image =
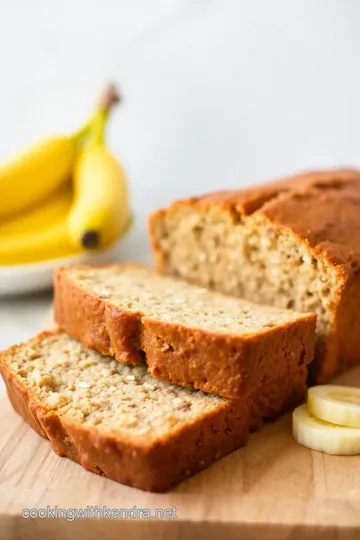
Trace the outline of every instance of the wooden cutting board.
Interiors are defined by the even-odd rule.
[[[360,456],[350,457],[329,456],[308,450],[297,444],[292,438],[290,414],[264,427],[251,437],[247,446],[223,459],[205,471],[189,479],[167,494],[151,494],[127,487],[85,471],[78,465],[53,453],[48,442],[33,432],[11,408],[5,397],[0,402],[0,540],[31,539],[74,540],[80,539],[103,540],[110,538],[134,539],[163,538],[167,540],[197,539],[306,540],[360,539]],[[176,519],[78,519],[71,521],[64,519],[26,519],[21,517],[21,509],[56,507],[61,508],[85,508],[89,505],[105,506],[114,509],[148,508],[152,513],[157,508],[163,509],[176,507]],[[340,378],[338,382],[360,387],[360,367]]]

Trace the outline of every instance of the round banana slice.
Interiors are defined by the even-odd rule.
[[[310,413],[320,419],[335,424],[350,427],[360,428],[360,389],[352,387],[329,385],[311,387],[308,392],[308,408]]]
[[[334,455],[353,455],[360,454],[360,429],[336,425],[328,423],[316,418],[310,414],[306,405],[302,405],[293,411],[293,436],[300,444],[314,450],[320,451]]]

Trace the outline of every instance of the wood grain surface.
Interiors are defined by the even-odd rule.
[[[290,415],[265,426],[251,437],[247,446],[221,460],[205,471],[189,479],[167,494],[151,494],[127,487],[85,471],[78,465],[53,453],[48,442],[33,432],[11,408],[5,397],[0,402],[0,540],[52,538],[53,540],[102,539],[114,538],[133,539],[163,538],[168,540],[186,538],[208,538],[212,540],[244,539],[295,540],[301,539],[334,540],[360,540],[360,456],[348,457],[329,456],[308,450],[297,444],[292,438]],[[176,519],[77,519],[71,522],[64,519],[26,519],[20,516],[23,508],[45,508],[49,506],[63,508],[86,508],[88,504],[116,508],[169,508],[176,507]],[[338,382],[360,387],[360,367],[338,379]]]

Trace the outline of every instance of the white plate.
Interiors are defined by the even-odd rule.
[[[15,265],[0,266],[0,297],[8,296],[40,291],[52,288],[53,271],[56,267],[77,264],[99,264],[115,261],[119,253],[119,249],[120,241],[117,241],[107,249],[100,252],[91,253],[83,253],[73,256],[36,263]]]

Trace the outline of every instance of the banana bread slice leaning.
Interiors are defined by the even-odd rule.
[[[39,435],[49,439],[55,452],[79,463],[86,469],[125,484],[145,490],[162,492],[189,476],[205,468],[217,459],[240,447],[246,442],[249,428],[249,399],[233,401],[159,381],[151,377],[142,363],[136,366],[123,364],[88,349],[61,331],[43,333],[24,344],[12,347],[0,355],[0,369],[13,407]]]
[[[220,192],[175,202],[167,208],[154,213],[151,217],[149,224],[157,270],[224,293],[277,307],[317,313],[317,334],[315,360],[311,365],[311,381],[322,384],[360,360],[360,172],[352,170],[331,170],[302,174],[291,178],[246,189]]]
[[[313,357],[316,315],[298,313],[261,306],[194,286],[180,280],[164,276],[142,265],[128,263],[99,267],[66,267],[55,272],[54,293],[55,319],[61,328],[86,346],[115,357],[120,362],[137,364],[145,357],[150,374],[160,379],[230,398],[239,398],[252,394],[254,425],[264,418],[276,416],[305,398],[307,366]]]

